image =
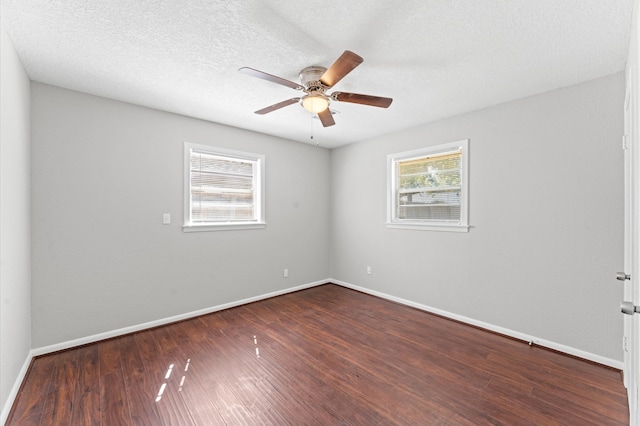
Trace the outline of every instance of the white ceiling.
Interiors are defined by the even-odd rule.
[[[0,0],[1,19],[31,79],[70,89],[331,148],[606,75],[624,70],[633,0],[326,0],[320,1],[268,0]],[[388,109],[334,102],[336,126],[326,128],[296,103],[261,117],[252,111],[301,94],[292,89],[236,72],[245,65],[297,82],[299,70],[310,65],[330,66],[344,50],[352,50],[364,58],[364,62],[335,86],[335,90],[391,97],[395,100]]]

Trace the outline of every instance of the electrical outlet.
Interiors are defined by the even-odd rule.
[[[164,213],[163,216],[163,224],[170,224],[171,222],[171,215],[168,213]]]
[[[283,277],[286,278],[288,277],[289,273],[288,269],[284,269],[283,273]]]
[[[372,274],[372,270],[371,266],[367,266],[367,274],[370,275]]]

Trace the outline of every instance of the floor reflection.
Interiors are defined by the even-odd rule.
[[[174,369],[175,364],[170,364],[165,374],[164,379],[165,380],[160,387],[156,397],[155,402],[159,402],[161,400],[170,380]],[[184,369],[184,373],[181,378],[178,387],[178,391],[181,392],[184,386],[186,378],[187,373],[190,365],[190,359],[187,359],[185,365]]]

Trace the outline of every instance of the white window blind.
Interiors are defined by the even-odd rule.
[[[185,144],[185,227],[199,227],[203,231],[203,225],[211,225],[219,229],[225,225],[247,225],[263,223],[263,205],[262,184],[263,156],[189,144]]]
[[[254,197],[255,180],[254,175],[255,162],[246,160],[226,158],[192,150],[191,155],[191,222],[241,221],[256,220],[255,214]]]

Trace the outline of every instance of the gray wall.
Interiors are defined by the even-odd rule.
[[[322,280],[328,277],[616,360],[621,360],[622,318],[618,311],[623,289],[611,277],[622,266],[623,212],[622,128],[623,76],[619,74],[330,151],[319,148],[35,83],[31,84],[32,120],[33,344],[36,348],[115,330]],[[470,233],[393,230],[384,227],[386,203],[386,154],[470,138]],[[182,143],[186,141],[266,154],[268,229],[195,233],[182,233]],[[172,213],[172,225],[162,225],[162,213]],[[290,278],[282,278],[282,268],[290,269]],[[366,265],[373,267],[373,275],[366,275]]]
[[[623,287],[612,278],[623,266],[623,153],[622,149],[624,80],[622,73],[607,77],[337,149],[332,151],[332,277],[337,280],[564,345],[620,361],[623,323],[619,308]],[[398,230],[386,228],[386,154],[469,138],[470,142],[470,233]],[[365,274],[367,265],[372,266],[372,275]]]
[[[33,82],[32,89],[33,344],[35,348],[80,338],[224,304],[325,279],[329,276],[329,192],[330,152],[325,149],[96,97]],[[183,145],[185,141],[266,155],[266,229],[183,233]],[[162,213],[171,213],[172,225],[162,225]],[[289,278],[283,278],[283,268],[289,268]]]
[[[2,412],[0,423],[3,423],[10,407],[6,404],[31,348],[30,290],[30,227],[29,176],[30,172],[29,115],[29,80],[5,31],[0,22],[0,226],[0,405]]]

